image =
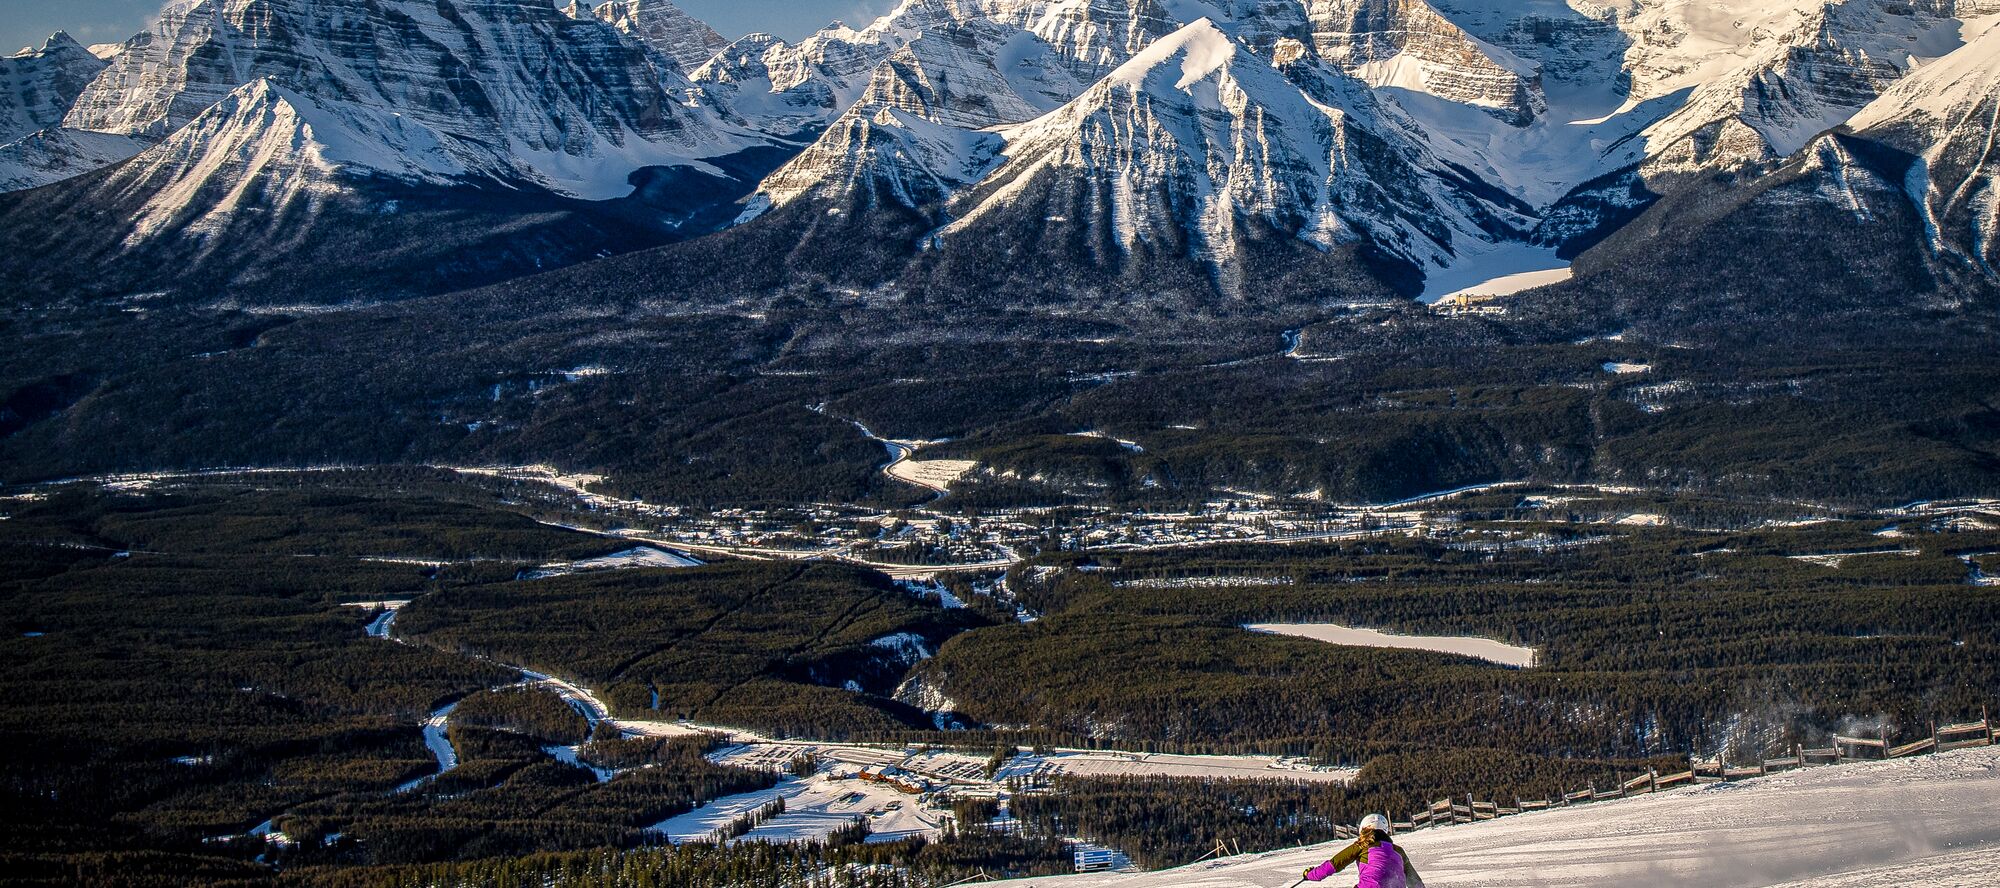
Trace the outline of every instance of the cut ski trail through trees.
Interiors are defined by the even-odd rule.
[[[1969,888],[1993,884],[1993,862],[2000,853],[2000,746],[1882,762],[1825,767],[1405,834],[1398,839],[1432,888],[1805,888],[1918,885],[1928,888]],[[1279,888],[1294,883],[1302,871],[1328,858],[1340,846],[1329,844],[1214,861],[1156,873],[1064,876],[1018,882],[1024,888]]]
[[[1246,624],[1245,629],[1253,632],[1309,639],[1336,645],[1430,651],[1468,656],[1511,667],[1526,668],[1534,665],[1537,655],[1536,649],[1507,644],[1493,639],[1467,636],[1423,636],[1394,634],[1372,629],[1356,628],[1327,623],[1284,624]]]

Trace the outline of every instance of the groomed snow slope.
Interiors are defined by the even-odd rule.
[[[2000,852],[2000,748],[1984,748],[1888,762],[1827,767],[1413,833],[1400,838],[1431,888],[1657,888],[1688,886],[1719,888],[1922,885],[1926,888],[1967,888],[1994,884]],[[1286,888],[1304,871],[1333,853],[1334,844],[1205,863],[1153,874],[1068,876],[1009,883],[1050,888]],[[1353,885],[1351,871],[1324,884]]]

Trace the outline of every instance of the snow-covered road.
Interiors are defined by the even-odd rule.
[[[1883,762],[1827,767],[1413,833],[1401,838],[1431,888],[1738,888],[1920,885],[1926,888],[1966,888],[1995,885],[2000,849],[2000,746]],[[1284,888],[1338,847],[1326,845],[1220,860],[1153,874],[1067,876],[1008,883],[1044,888]],[[1352,885],[1349,873],[1325,884]]]
[[[438,771],[409,781],[396,787],[395,793],[403,793],[413,790],[456,768],[460,760],[449,738],[449,717],[458,704],[454,701],[435,710],[421,725],[424,745],[438,763]]]

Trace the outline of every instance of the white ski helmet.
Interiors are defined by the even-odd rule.
[[[1391,823],[1384,815],[1377,813],[1367,814],[1360,822],[1357,829],[1364,832],[1372,829],[1388,835],[1391,831]]]

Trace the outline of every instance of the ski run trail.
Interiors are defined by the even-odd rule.
[[[1887,761],[1824,767],[1409,833],[1398,837],[1430,888],[1856,888],[1879,886],[1963,887],[2000,885],[2000,746]],[[1157,873],[1065,876],[1006,883],[1037,888],[1288,888],[1308,868],[1331,856],[1341,845],[1328,844],[1200,863]],[[1352,869],[1321,884],[1346,888],[1356,882]]]

